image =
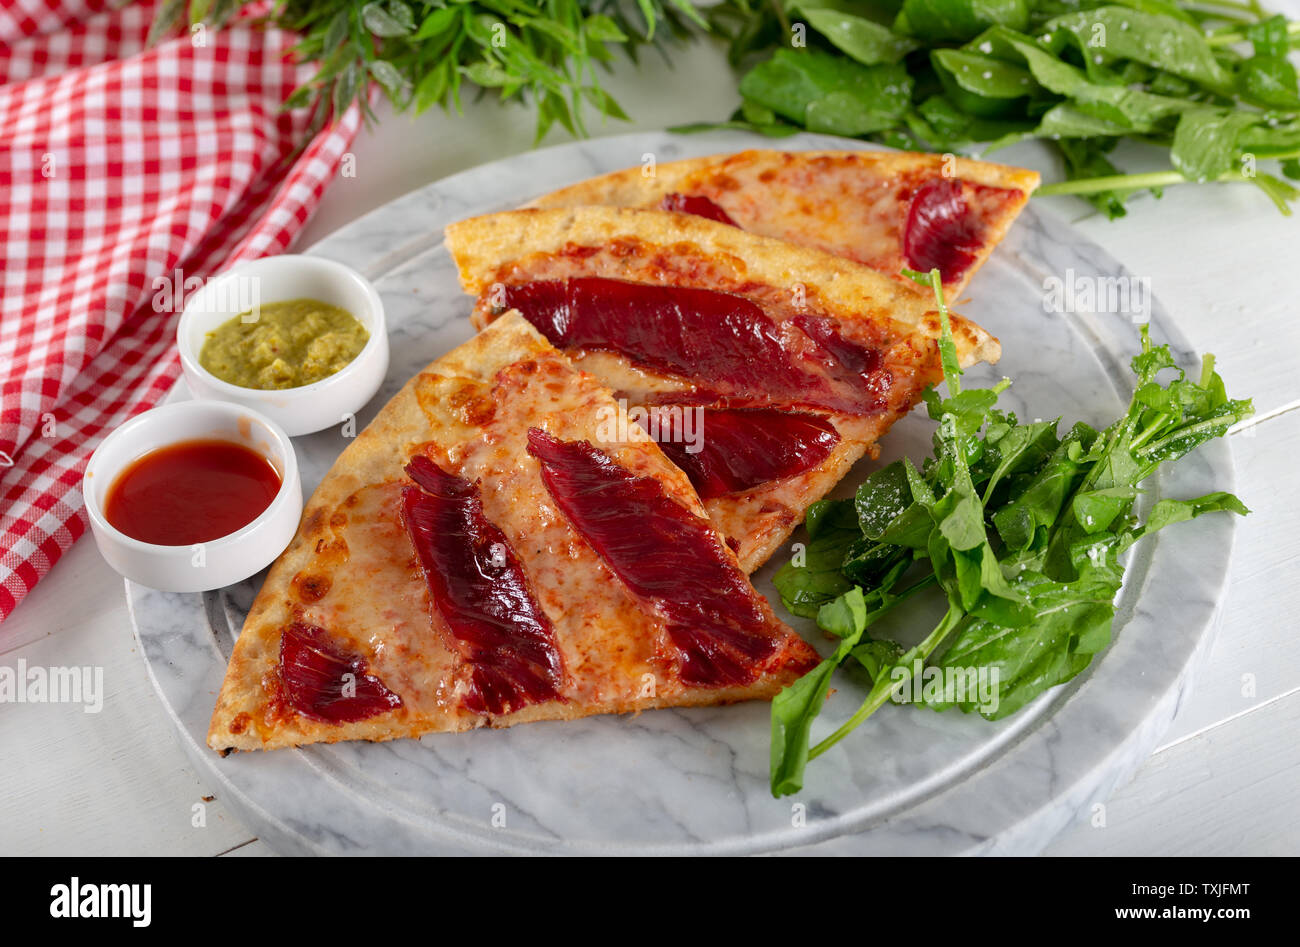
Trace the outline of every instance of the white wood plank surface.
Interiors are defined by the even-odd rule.
[[[1253,512],[1240,523],[1232,564],[1225,620],[1207,662],[1195,679],[1193,700],[1183,708],[1165,739],[1164,746],[1175,744],[1224,721],[1242,716],[1284,695],[1300,692],[1300,520],[1295,511],[1300,480],[1296,466],[1300,456],[1300,410],[1289,411],[1231,436],[1237,471],[1237,493]]]
[[[4,746],[0,777],[0,854],[216,854],[249,839],[252,834],[225,811],[219,800],[203,801],[210,794],[190,767],[168,718],[156,696],[136,648],[126,608],[122,580],[103,563],[92,540],[75,546],[48,581],[41,583],[13,617],[22,630],[46,633],[0,658],[12,667],[21,656],[29,667],[71,665],[103,668],[103,709],[93,714],[74,704],[0,704],[0,746]],[[203,827],[195,827],[196,805],[202,806]]]
[[[1050,206],[1144,277],[1200,349],[1215,351],[1231,391],[1253,395],[1265,419],[1233,437],[1240,494],[1255,511],[1239,535],[1225,620],[1206,668],[1160,752],[1108,804],[1106,829],[1081,825],[1067,832],[1050,850],[1051,854],[1154,853],[1296,853],[1300,848],[1300,818],[1293,807],[1300,781],[1300,691],[1300,515],[1291,499],[1300,483],[1300,409],[1300,364],[1300,331],[1291,286],[1300,263],[1300,223],[1282,216],[1249,187],[1170,188],[1162,201],[1135,201],[1128,218],[1115,224],[1091,215],[1081,202],[1054,198]],[[209,793],[187,763],[135,651],[121,586],[87,537],[67,556],[0,630],[0,663],[102,666],[108,698],[97,716],[61,705],[0,705],[0,854],[185,854],[248,857],[272,853],[214,799],[205,804],[206,827],[193,827],[193,806]],[[525,111],[468,103],[465,116],[393,117],[381,106],[379,127],[363,133],[354,148],[358,176],[335,181],[299,242],[303,247],[393,197],[450,173],[532,147],[532,119]],[[594,129],[601,135],[721,117],[736,105],[735,86],[718,48],[702,43],[675,50],[673,69],[648,55],[639,73],[620,65],[609,88],[639,121]],[[1041,154],[1027,146],[998,156],[1048,170]],[[1242,695],[1242,674],[1254,674],[1254,696]],[[1300,16],[1300,2],[1274,5]]]
[[[1248,716],[1239,717],[1157,753],[1134,780],[1104,804],[1104,813],[1089,813],[1082,822],[1066,832],[1043,854],[1054,856],[1141,855],[1197,856],[1222,855],[1295,856],[1300,850],[1294,829],[1298,783],[1295,753],[1279,752],[1300,728],[1300,694],[1293,693],[1262,706]],[[1096,815],[1104,815],[1104,824],[1094,825]]]
[[[231,849],[220,853],[218,857],[234,858],[253,857],[273,857],[277,854],[264,842],[257,838],[253,838]]]

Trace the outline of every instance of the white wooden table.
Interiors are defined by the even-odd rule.
[[[1255,511],[1239,529],[1225,620],[1208,662],[1163,744],[1130,784],[1108,801],[1102,827],[1095,816],[1066,831],[1048,850],[1050,854],[1294,854],[1300,850],[1300,741],[1300,473],[1300,328],[1293,288],[1300,265],[1300,220],[1283,217],[1253,187],[1171,187],[1162,200],[1138,199],[1120,223],[1090,215],[1086,204],[1060,199],[1049,204],[1150,284],[1199,350],[1214,352],[1232,394],[1255,397],[1255,421],[1232,436],[1240,496]],[[0,704],[0,854],[271,854],[208,791],[190,767],[156,698],[134,644],[121,580],[104,564],[88,536],[67,555],[0,629],[0,664],[102,666],[106,693],[102,711],[91,715],[75,705]],[[434,112],[416,120],[381,109],[379,127],[362,133],[355,146],[356,176],[335,181],[298,245],[303,247],[394,197],[459,170],[533,147],[531,115],[484,101],[457,118]],[[615,134],[725,116],[735,105],[735,83],[718,48],[700,44],[676,50],[671,70],[656,55],[645,55],[641,71],[620,66],[609,88],[637,121],[593,127],[593,134]],[[1050,171],[1045,153],[1028,144],[998,158]]]

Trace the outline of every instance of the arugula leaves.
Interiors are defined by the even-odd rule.
[[[1004,25],[1012,29],[1023,30],[1029,25],[1029,3],[1025,0],[905,0],[894,24],[896,32],[932,40],[964,41],[974,37],[989,26]]]
[[[1080,421],[1061,436],[1058,420],[1024,423],[995,406],[1008,379],[989,389],[963,389],[939,274],[905,273],[935,292],[942,328],[939,343],[947,396],[929,388],[924,399],[936,427],[932,454],[919,469],[907,458],[876,471],[860,486],[853,500],[822,501],[809,511],[809,541],[773,580],[787,608],[840,639],[834,654],[773,700],[770,788],[777,797],[801,790],[806,764],[834,745],[922,673],[947,672],[946,680],[975,680],[980,674],[993,685],[990,693],[946,686],[935,693],[924,690],[921,702],[938,711],[954,707],[996,720],[1016,712],[1043,692],[1076,676],[1108,645],[1124,569],[1120,558],[1141,536],[1211,512],[1249,513],[1238,498],[1222,491],[1191,499],[1161,499],[1142,523],[1133,512],[1141,483],[1163,463],[1177,459],[1254,412],[1250,402],[1230,399],[1209,355],[1195,381],[1176,365],[1168,347],[1154,345],[1143,325],[1141,352],[1131,361],[1137,384],[1126,412],[1101,432]],[[871,637],[868,630],[901,601],[931,588],[945,597],[948,608],[939,624],[915,648]],[[852,663],[868,676],[870,687],[857,713],[815,745],[810,736],[836,669]]]
[[[741,93],[750,101],[813,131],[848,136],[857,136],[890,128],[897,124],[910,102],[911,80],[903,66],[886,63],[868,67],[825,53],[817,52],[801,55],[782,49],[745,76],[741,82]]]
[[[908,53],[918,48],[918,44],[909,38],[893,32],[887,27],[868,18],[842,10],[822,6],[817,0],[808,0],[807,5],[791,4],[791,10],[807,21],[809,25],[838,49],[864,66],[898,62]]]
[[[982,145],[985,154],[1030,137],[1040,139],[1060,156],[1065,180],[1040,187],[1039,194],[1077,194],[1114,219],[1132,195],[1186,182],[1232,181],[1256,184],[1285,214],[1300,192],[1256,165],[1276,159],[1285,175],[1300,156],[1300,86],[1288,54],[1300,37],[1300,23],[1262,13],[1257,4],[1176,0],[725,0],[708,11],[714,30],[730,40],[730,61],[748,69],[739,83],[743,106],[727,125],[777,135],[804,129],[864,138],[899,147],[959,152]],[[1166,150],[1170,170],[1126,175],[1107,157],[1123,138]]]

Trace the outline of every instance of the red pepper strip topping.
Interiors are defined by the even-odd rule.
[[[884,406],[893,379],[889,370],[885,368],[882,353],[878,350],[866,348],[844,338],[836,321],[825,317],[802,314],[792,318],[792,323],[820,346],[828,355],[827,365],[833,376],[848,384],[856,386],[861,393],[862,400],[878,408]]]
[[[981,245],[981,228],[979,222],[971,217],[962,189],[961,182],[953,178],[929,179],[915,191],[909,207],[903,237],[904,256],[911,269],[926,271],[937,267],[945,284],[959,279],[971,265]]]
[[[403,518],[433,599],[465,661],[472,666],[471,686],[462,699],[463,706],[474,713],[501,715],[544,700],[559,699],[564,670],[550,621],[532,596],[525,573],[501,530],[484,517],[478,486],[441,470],[424,455],[416,455],[405,469],[417,485],[403,488]]]
[[[937,267],[945,284],[958,281],[974,263],[976,255],[984,246],[985,216],[980,210],[995,216],[998,207],[1022,197],[1023,191],[962,182],[958,179],[941,177],[928,180],[915,191],[908,210],[903,236],[904,258],[912,269],[924,271]],[[971,209],[968,197],[974,199],[978,209]]]
[[[767,409],[705,409],[688,406],[651,406],[638,422],[650,433],[670,460],[685,472],[702,500],[752,489],[768,482],[793,477],[821,464],[841,440],[837,430],[825,419],[814,415]]]
[[[695,288],[660,286],[593,277],[535,282],[505,286],[502,309],[516,309],[561,350],[594,349],[616,352],[642,367],[703,383],[730,406],[805,405],[854,414],[868,414],[879,408],[875,393],[864,390],[860,380],[829,370],[825,360],[808,358],[788,351],[780,327],[753,302],[732,294]]]
[[[732,226],[739,226],[723,208],[709,198],[698,195],[685,195],[674,192],[664,196],[659,205],[662,210],[679,212],[701,217]]]
[[[784,634],[707,520],[696,515],[665,493],[658,480],[633,474],[587,441],[562,441],[535,427],[528,432],[528,452],[539,460],[546,487],[564,515],[631,592],[654,607],[667,619],[667,632],[679,655],[681,680],[688,685],[707,687],[739,686],[753,682],[761,671],[763,662],[775,653]]]
[[[328,723],[347,723],[359,721],[401,707],[403,701],[376,677],[366,673],[367,665],[361,656],[340,649],[323,628],[300,621],[293,621],[281,634],[279,672],[285,697],[289,705],[305,717]]]

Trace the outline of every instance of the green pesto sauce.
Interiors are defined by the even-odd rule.
[[[257,321],[244,321],[252,312],[241,314],[209,333],[199,355],[200,365],[221,380],[246,388],[268,390],[295,388],[317,382],[338,372],[358,355],[369,339],[368,331],[346,310],[314,299],[296,299],[261,305]]]

